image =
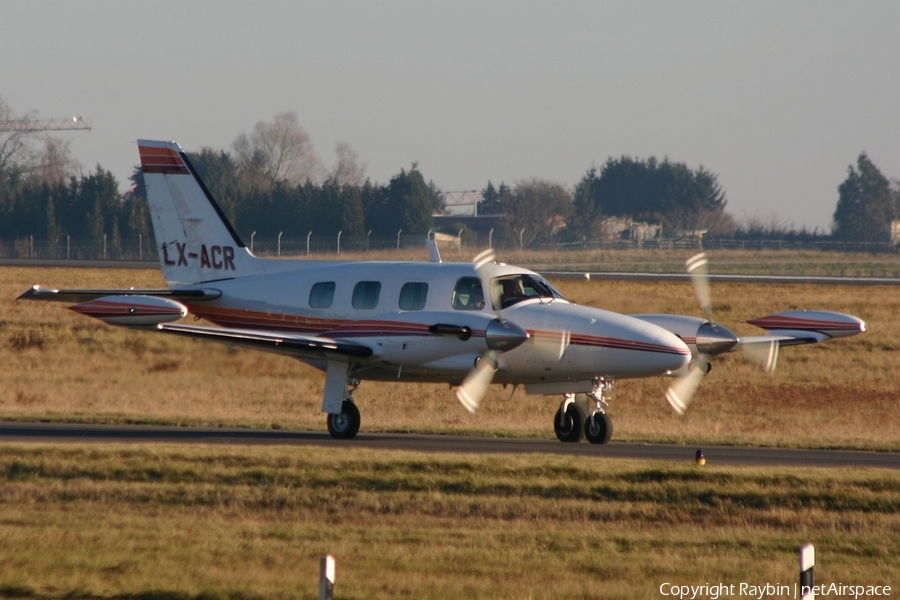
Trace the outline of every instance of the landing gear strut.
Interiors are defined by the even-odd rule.
[[[595,381],[594,388],[589,394],[566,394],[559,408],[554,417],[554,430],[558,439],[562,442],[571,443],[576,443],[585,437],[591,444],[605,444],[611,439],[613,428],[611,419],[605,412],[608,406],[611,391],[615,382],[601,378]]]
[[[341,413],[327,414],[326,422],[329,433],[334,439],[351,439],[355,437],[359,431],[361,420],[359,411],[353,400],[353,393],[359,385],[359,380],[351,380],[347,382],[347,390],[343,401],[341,404]]]

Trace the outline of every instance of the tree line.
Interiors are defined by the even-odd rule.
[[[365,166],[346,142],[336,146],[337,162],[327,171],[294,113],[287,112],[256,125],[251,133],[239,134],[229,150],[204,148],[187,156],[242,237],[305,236],[310,230],[321,236],[342,233],[345,239],[365,239],[368,235],[423,234],[433,228],[433,215],[444,210],[442,190],[423,176],[415,162],[382,185],[365,177]],[[595,239],[605,219],[618,218],[658,224],[666,236],[703,231],[709,236],[745,236],[754,232],[752,226],[740,226],[725,210],[728,201],[716,175],[702,167],[694,169],[675,161],[621,156],[589,169],[571,190],[563,185],[538,178],[484,187],[478,213],[495,215],[498,233],[530,246],[551,242]],[[114,249],[122,238],[148,237],[151,231],[141,170],[138,165],[131,176],[132,190],[121,195],[114,175],[99,166],[85,175],[66,144],[52,137],[18,132],[0,133],[0,243],[29,236],[53,242],[67,236],[107,243]],[[889,241],[891,222],[900,215],[900,194],[863,152],[840,187],[832,238],[851,241]],[[15,116],[0,98],[0,122]]]

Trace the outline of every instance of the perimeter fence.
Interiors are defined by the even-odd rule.
[[[749,250],[809,250],[837,252],[894,253],[898,249],[889,243],[859,242],[844,242],[828,240],[778,240],[715,238],[701,240],[697,238],[664,238],[639,242],[632,240],[594,240],[524,246],[529,250],[559,252],[593,250],[682,250],[736,249]],[[75,239],[67,236],[54,241],[40,240],[31,236],[12,240],[0,239],[0,259],[89,260],[125,260],[154,262],[158,260],[157,249],[153,238],[113,239],[108,237],[98,240]],[[426,234],[401,234],[393,236],[372,236],[357,238],[332,235],[284,236],[273,238],[253,236],[243,242],[255,255],[265,257],[300,257],[312,255],[334,255],[408,249],[425,247]],[[456,238],[440,242],[441,248],[470,249],[474,253],[488,247],[487,243]],[[518,250],[522,247],[516,241],[492,240],[491,246],[501,252],[505,250]]]

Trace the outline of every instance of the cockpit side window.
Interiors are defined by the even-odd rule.
[[[451,301],[452,307],[457,310],[482,310],[485,305],[483,289],[480,279],[475,277],[462,277],[457,283],[454,289]]]
[[[498,310],[507,308],[522,301],[534,298],[563,299],[562,295],[556,290],[544,279],[526,274],[517,274],[496,278],[492,282],[492,294],[494,309]]]

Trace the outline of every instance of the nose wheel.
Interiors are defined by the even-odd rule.
[[[585,436],[585,420],[582,412],[574,402],[567,397],[567,399],[556,413],[554,420],[554,430],[558,439],[562,442],[569,443],[577,443]]]
[[[557,437],[561,442],[570,443],[576,443],[585,438],[592,444],[607,444],[612,437],[613,427],[611,419],[605,412],[610,398],[610,393],[614,385],[613,381],[601,378],[594,382],[594,389],[588,394],[566,394],[559,408],[554,417],[554,430]]]
[[[604,413],[596,412],[587,419],[585,423],[585,437],[589,443],[596,444],[607,444],[611,438],[613,430],[612,422],[609,416]]]

